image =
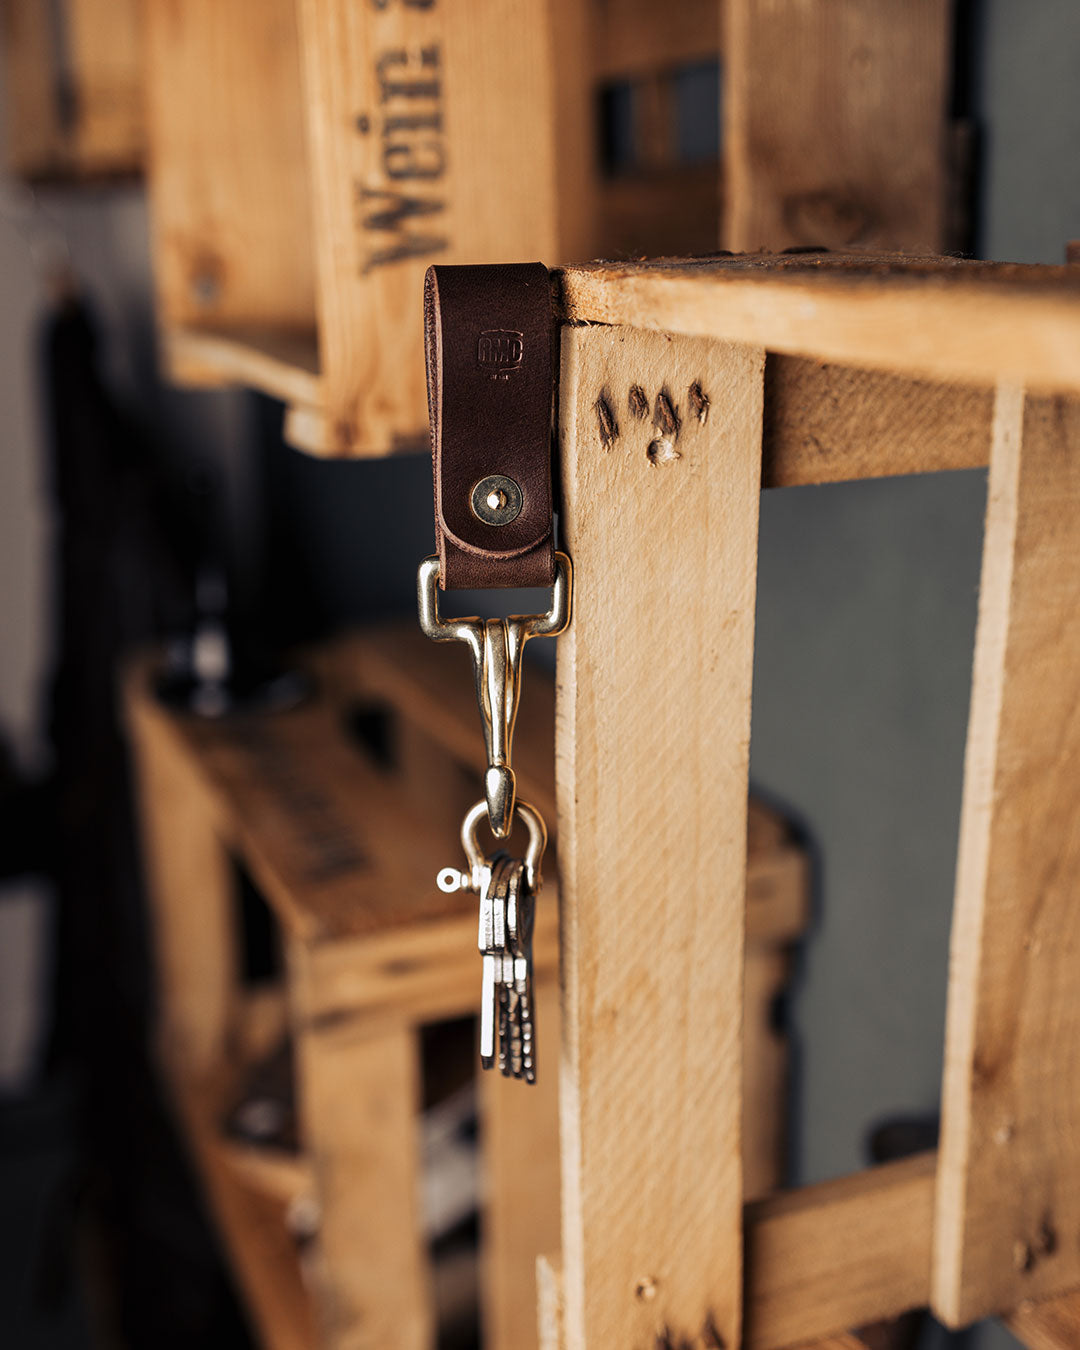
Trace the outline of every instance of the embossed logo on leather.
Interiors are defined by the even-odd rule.
[[[485,330],[479,334],[477,350],[478,365],[491,374],[492,378],[497,378],[505,375],[521,366],[524,352],[522,333],[508,330]]]

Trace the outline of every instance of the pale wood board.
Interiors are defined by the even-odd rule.
[[[557,791],[559,804],[564,1002],[562,1125],[564,1295],[567,1350],[637,1343],[662,1332],[697,1338],[709,1328],[736,1345],[741,1321],[741,1010],[746,871],[746,802],[764,351],[626,330],[564,329],[560,418],[565,542],[576,563],[575,616],[560,644],[557,704]],[[664,399],[680,409],[681,430],[664,434],[643,423],[606,451],[593,434],[599,398],[625,403],[630,385],[639,383],[664,424]],[[707,420],[689,416],[689,391],[696,383],[710,401]],[[686,660],[686,641],[694,642],[697,659]]]
[[[809,1337],[827,1336],[925,1304],[929,1291],[934,1194],[934,1154],[927,1154],[843,1178],[775,1196],[746,1207],[747,1296],[745,1350],[769,1350],[801,1344]]]
[[[558,1257],[543,1255],[537,1258],[536,1267],[537,1301],[537,1336],[538,1350],[563,1350],[563,1307],[561,1262]]]
[[[1030,1350],[1074,1350],[1080,1343],[1080,1293],[1075,1291],[1039,1302],[1026,1300],[1002,1318],[1006,1326]]]
[[[136,694],[127,700],[127,717],[135,759],[144,865],[148,875],[157,985],[160,992],[159,1051],[168,1066],[189,1075],[207,1073],[230,1055],[238,964],[231,868],[219,835],[219,818],[197,768],[169,734],[163,720]]]
[[[997,395],[951,947],[933,1307],[952,1326],[1071,1288],[1080,1278],[1080,1017],[1075,985],[1080,940],[1080,716],[1080,402],[1031,397],[1015,386],[1001,386]]]
[[[145,0],[150,204],[159,315],[165,325],[281,325],[293,328],[311,327],[315,319],[313,242],[295,0]]]
[[[1071,267],[968,262],[952,259],[906,259],[895,255],[855,257],[824,254],[632,263],[599,263],[563,268],[554,275],[560,313],[567,321],[621,325],[756,344],[771,351],[865,368],[876,368],[938,381],[985,384],[1004,378],[1022,380],[1039,389],[1080,389],[1080,275]]]
[[[339,454],[378,454],[423,442],[427,432],[422,346],[422,281],[429,263],[496,262],[583,256],[578,244],[590,223],[589,148],[579,134],[587,90],[583,7],[574,0],[546,0],[525,7],[510,0],[474,0],[468,5],[356,5],[350,0],[299,0],[305,67],[319,275],[319,322],[326,391],[321,421],[303,417],[291,429],[297,438]]]
[[[555,1058],[560,1022],[553,983],[543,982],[538,991],[541,1072],[536,1091],[525,1094],[492,1073],[482,1077],[483,1155],[487,1163],[485,1345],[491,1350],[538,1350],[544,1340],[522,1312],[544,1294],[536,1282],[538,1259],[560,1246],[559,1211],[558,1091]],[[743,1152],[744,1194],[753,1201],[781,1186],[786,1160],[788,1050],[786,1039],[770,1025],[772,1002],[790,979],[791,955],[784,946],[748,942],[744,991],[743,1070]],[[558,966],[552,961],[548,968],[553,976]]]
[[[724,96],[725,246],[737,250],[780,250],[800,246],[935,250],[944,247],[947,202],[946,135],[950,74],[950,6],[947,0],[914,0],[884,6],[876,0],[831,0],[826,4],[808,4],[803,0],[724,0],[725,38]]]
[[[72,152],[78,172],[88,174],[131,172],[141,167],[145,148],[145,132],[141,21],[142,0],[65,0],[66,44],[75,84],[75,119],[72,135]]]
[[[417,1033],[401,1025],[373,1031],[361,1019],[348,1015],[315,1021],[297,1010],[294,1024],[303,1142],[311,1159],[320,1211],[318,1281],[322,1344],[329,1350],[430,1350],[433,1337],[430,1273],[422,1235],[417,1180],[420,1152],[419,1124],[420,1092]],[[296,1009],[304,1009],[309,978],[302,946],[289,950],[290,978],[298,991]]]
[[[314,329],[263,328],[259,329],[232,328],[223,330],[209,328],[167,327],[161,333],[163,362],[174,381],[189,386],[238,385],[255,389],[302,408],[313,407],[321,401],[323,391],[318,360],[317,337]]]

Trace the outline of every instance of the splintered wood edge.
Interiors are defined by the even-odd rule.
[[[598,263],[563,268],[552,274],[558,312],[565,322],[630,326],[762,345],[766,350],[942,381],[983,384],[1002,378],[1018,379],[1041,390],[1080,390],[1080,276],[1068,266],[998,264],[884,255],[848,256],[819,255],[748,255],[724,259],[659,261],[645,264]]]

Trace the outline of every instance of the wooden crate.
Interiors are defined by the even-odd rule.
[[[430,1275],[415,1206],[418,1027],[427,1022],[474,1012],[478,993],[474,897],[443,895],[433,884],[437,869],[459,859],[459,816],[480,793],[481,757],[471,673],[461,654],[433,648],[412,625],[341,641],[311,655],[320,695],[291,713],[207,721],[168,713],[150,696],[145,662],[131,671],[127,707],[138,763],[162,987],[161,1059],[244,1293],[267,1346],[383,1345],[428,1347],[433,1323]],[[537,974],[544,1061],[536,1090],[486,1074],[481,1098],[488,1187],[484,1308],[488,1346],[526,1350],[536,1337],[533,1320],[521,1317],[521,1298],[533,1303],[536,1256],[559,1231],[557,893],[554,858],[549,861],[537,932]],[[808,860],[779,814],[754,801],[749,814],[749,958],[746,997],[748,1158],[754,1193],[764,1195],[782,1182],[785,1156],[786,1045],[772,1024],[771,1005],[787,984],[791,949],[808,924]],[[239,1147],[223,1135],[225,1104],[251,1063],[289,1023],[295,1043],[303,1146],[297,1156]],[[285,988],[251,990],[239,981],[230,858],[242,861],[277,916],[287,957]],[[516,754],[522,791],[553,819],[554,689],[541,672],[531,672]],[[357,707],[388,713],[395,768],[379,770],[347,729]],[[318,1240],[301,1249],[289,1232],[289,1215],[316,1201],[321,1211]],[[523,1207],[522,1185],[533,1187],[535,1202]]]
[[[431,262],[572,261],[591,257],[810,245],[940,249],[945,241],[948,13],[946,0],[883,7],[866,0],[809,9],[795,0],[694,0],[666,9],[643,0],[502,0],[358,5],[340,0],[148,0],[154,250],[164,350],[172,376],[183,384],[250,384],[287,403],[286,438],[302,449],[329,455],[375,455],[427,445],[420,297],[423,272]],[[688,161],[675,85],[694,73],[707,84],[723,68],[723,133],[719,151]],[[617,103],[626,108],[630,137],[618,155],[602,156],[601,117]],[[777,140],[789,145],[798,174],[768,151]],[[919,71],[918,97],[912,97],[909,71]]]
[[[75,178],[134,174],[142,169],[144,146],[143,85],[140,40],[140,0],[7,0],[0,4],[7,90],[8,166],[14,174],[32,179]]]
[[[547,1346],[583,1350],[614,1344],[717,1344],[773,1350],[929,1305],[951,1327],[999,1312],[1032,1347],[1075,1345],[1080,1258],[1076,1244],[1080,1138],[1075,1122],[1080,1042],[1075,981],[1080,776],[1076,773],[1080,519],[1080,278],[1073,269],[882,257],[789,257],[567,267],[556,279],[563,307],[560,429],[563,538],[575,564],[575,618],[560,643],[557,726],[563,1015],[561,1254],[544,1263],[540,1313]],[[757,492],[762,485],[816,483],[989,464],[990,484],[953,927],[939,1151],[741,1207],[740,1037],[745,861],[738,808],[745,796],[752,660]],[[625,922],[613,926],[593,902],[600,886],[617,891]],[[676,417],[637,416],[663,392]],[[658,763],[678,765],[678,773],[658,782]],[[680,1009],[695,1011],[690,1043]]]

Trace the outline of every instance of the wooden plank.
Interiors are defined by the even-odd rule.
[[[185,1140],[190,1147],[245,1302],[262,1345],[268,1350],[311,1350],[318,1342],[313,1302],[305,1286],[299,1244],[289,1231],[288,1202],[282,1192],[264,1187],[265,1176],[252,1173],[238,1161],[235,1149],[219,1135],[219,1124],[223,1101],[221,1091],[208,1083],[174,1082],[174,1095],[185,1129]]]
[[[539,1343],[536,1311],[538,1307],[537,1260],[540,1254],[558,1249],[560,1239],[559,1172],[558,1049],[560,1041],[559,990],[554,966],[547,978],[537,982],[539,1067],[535,1089],[525,1093],[520,1084],[494,1073],[481,1074],[481,1145],[485,1174],[483,1314],[484,1350],[537,1350]]]
[[[163,359],[171,379],[184,385],[207,386],[238,385],[259,390],[275,398],[304,407],[316,406],[323,397],[315,331],[267,328],[218,330],[203,328],[167,327],[162,334]]]
[[[1080,275],[1074,267],[970,262],[956,259],[911,260],[891,255],[849,258],[825,254],[636,263],[599,263],[563,268],[554,275],[560,313],[567,321],[621,325],[756,344],[769,350],[863,368],[875,368],[938,381],[984,384],[1009,377],[1041,390],[1080,389]]]
[[[929,382],[884,372],[834,365],[786,355],[770,355],[767,359],[762,487],[782,487],[923,472],[984,467],[988,464],[993,395],[990,387]]]
[[[417,1023],[474,1014],[478,1008],[480,968],[476,948],[476,900],[468,896],[472,913],[463,913],[459,920],[410,922],[407,897],[401,897],[402,925],[384,934],[311,943],[307,963],[315,973],[311,982],[310,1004],[312,1016],[332,1016],[344,1009],[364,1017],[368,1024],[409,1021]],[[540,973],[557,971],[557,892],[545,881],[537,917],[533,954]]]
[[[64,0],[67,51],[75,98],[72,152],[78,171],[89,174],[131,172],[141,167],[145,148],[141,24],[141,0]]]
[[[1038,1303],[1027,1299],[1003,1317],[1006,1326],[1030,1350],[1074,1350],[1080,1343],[1080,1293],[1073,1291]]]
[[[221,1064],[230,1053],[233,1016],[236,1010],[237,953],[231,867],[219,835],[220,818],[195,769],[143,698],[136,694],[128,698],[127,712],[138,778],[143,858],[148,876],[159,994],[159,1049],[166,1064],[189,1075],[205,1073]]]
[[[293,932],[315,939],[379,934],[391,929],[460,918],[476,908],[471,896],[439,892],[434,883],[438,870],[461,855],[456,831],[438,832],[411,810],[406,797],[390,776],[374,767],[361,747],[349,743],[335,709],[314,700],[290,712],[272,715],[250,715],[212,721],[196,718],[170,719],[170,735],[181,738],[230,823],[230,833],[264,893]]]
[[[564,1000],[562,1124],[564,1294],[567,1350],[638,1343],[668,1330],[676,1339],[710,1334],[737,1345],[741,1319],[741,988],[746,872],[746,798],[764,351],[617,329],[564,330],[560,416],[565,540],[576,567],[574,619],[560,644],[557,725]],[[647,387],[650,423],[627,424],[606,449],[594,434],[599,399],[622,407],[635,384]],[[690,411],[704,397],[712,410],[704,420]]]
[[[786,946],[751,943],[748,931],[745,964],[743,1008],[743,1149],[742,1158],[744,1199],[754,1200],[774,1192],[782,1185],[786,1174],[789,1114],[788,1085],[790,1049],[787,1036],[774,1025],[774,1005],[788,987],[792,972],[792,954]]]
[[[153,249],[160,315],[168,325],[274,325],[309,330],[315,319],[312,230],[298,42],[294,0],[148,0],[145,6],[148,126]]]
[[[390,1345],[405,1350],[430,1350],[433,1337],[430,1277],[419,1212],[419,1059],[415,1031],[401,1026],[372,1031],[361,1019],[349,1016],[312,1019],[305,1009],[310,980],[303,944],[293,943],[289,955],[304,1145],[311,1157],[320,1211],[318,1283],[322,1341],[331,1350],[382,1350]]]
[[[914,0],[884,7],[875,0],[830,0],[829,4],[809,5],[800,0],[725,0],[724,156],[726,181],[724,243],[736,250],[780,250],[798,246],[936,250],[944,247],[947,199],[945,135],[950,73],[950,6],[946,0]]]
[[[716,248],[723,197],[722,177],[716,162],[636,169],[601,179],[598,183],[598,237],[605,256],[638,258],[676,254],[683,255],[711,252]],[[672,201],[678,201],[678,211],[672,212]]]
[[[531,1308],[543,1291],[537,1287],[537,1262],[542,1253],[559,1249],[560,1176],[558,1142],[558,1088],[554,1050],[558,1042],[559,1012],[553,983],[545,981],[538,989],[542,1072],[537,1091],[525,1095],[494,1075],[485,1075],[482,1082],[482,1147],[488,1169],[486,1225],[485,1344],[495,1350],[538,1350],[545,1342],[522,1310]],[[791,955],[784,946],[748,942],[744,991],[743,1091],[744,1193],[753,1200],[775,1191],[782,1183],[786,1153],[788,1046],[770,1023],[771,1004],[790,979]],[[523,1156],[530,1160],[527,1169],[520,1166]],[[558,967],[548,962],[552,976]]]
[[[327,392],[323,432],[334,454],[382,453],[426,439],[426,402],[422,353],[422,280],[431,262],[489,262],[588,256],[583,241],[592,221],[589,144],[580,134],[588,104],[584,7],[575,0],[550,0],[525,6],[506,0],[478,0],[466,5],[353,4],[353,0],[300,0],[306,67],[319,271],[319,314]]]
[[[718,57],[721,45],[720,7],[716,0],[682,0],[679,4],[666,7],[658,6],[654,0],[592,0],[594,67],[596,77],[602,81],[614,81],[699,63]]]
[[[1080,882],[1080,628],[1080,402],[1026,397],[1021,389],[1002,385],[997,395],[951,948],[934,1288],[934,1310],[952,1326],[1066,1290],[1080,1282],[1080,1126],[1080,1005],[1075,996],[1075,975],[1080,954],[1080,913],[1074,901]]]
[[[48,176],[62,171],[65,164],[66,146],[59,118],[54,47],[50,8],[39,0],[2,0],[0,7],[5,65],[7,163],[14,174],[28,176]]]
[[[746,1261],[748,1273],[745,1350],[774,1350],[897,1314],[926,1303],[929,1291],[934,1194],[934,1154],[926,1154],[832,1181],[782,1194],[746,1207]]]
[[[563,1350],[563,1308],[561,1263],[558,1257],[539,1256],[536,1264],[538,1339],[539,1350]]]

